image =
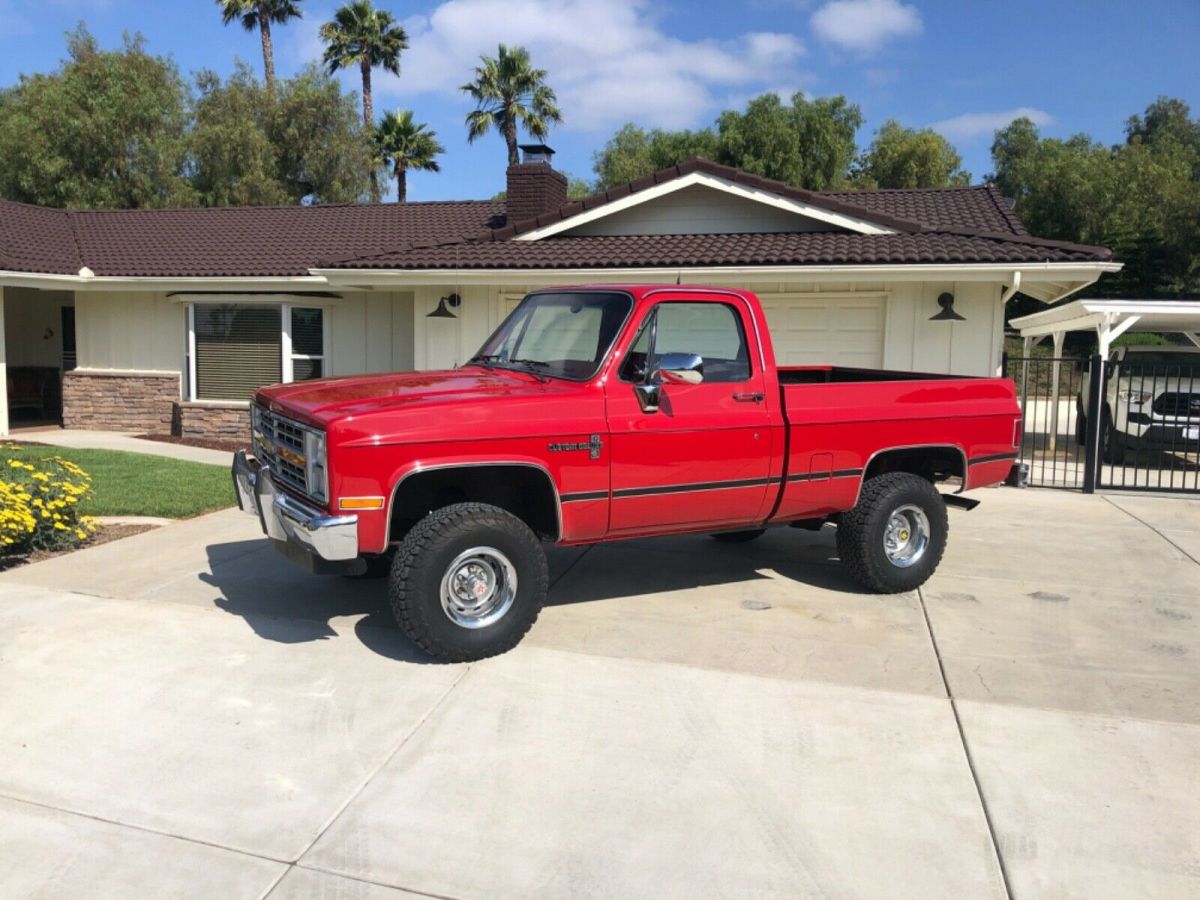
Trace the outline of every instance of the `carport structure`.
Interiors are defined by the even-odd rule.
[[[1065,336],[1069,332],[1095,330],[1099,342],[1098,355],[1108,358],[1112,342],[1126,332],[1181,333],[1200,348],[1200,300],[1171,300],[1080,299],[1012,320],[1010,324],[1019,330],[1024,342],[1025,356],[1048,335],[1053,338],[1055,358],[1060,357]]]
[[[1060,381],[1062,361],[1066,333],[1094,331],[1098,342],[1096,354],[1090,364],[1092,372],[1104,370],[1105,377],[1091,379],[1093,397],[1083,398],[1089,409],[1088,424],[1099,422],[1099,411],[1103,403],[1103,384],[1110,374],[1105,366],[1110,357],[1114,340],[1129,332],[1156,333],[1177,333],[1186,337],[1196,348],[1200,348],[1200,300],[1104,299],[1079,299],[1012,320],[1010,324],[1018,330],[1024,342],[1024,365],[1027,371],[1031,362],[1048,362],[1031,358],[1032,348],[1049,336],[1053,342],[1047,410],[1049,420],[1048,437],[1045,450],[1055,454],[1061,406],[1066,403],[1069,410],[1073,398],[1062,397]],[[1099,449],[1105,436],[1095,428],[1088,435],[1085,459],[1084,489],[1089,490],[1095,485]]]

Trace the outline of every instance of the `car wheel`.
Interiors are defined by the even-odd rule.
[[[541,542],[525,523],[505,510],[487,504],[470,502],[453,504],[431,512],[411,529],[397,549],[389,580],[389,599],[400,628],[430,656],[449,663],[475,660],[505,652],[517,644],[534,623],[545,600],[548,587],[547,561]]]
[[[723,543],[738,544],[752,541],[762,536],[766,532],[766,528],[740,531],[714,533],[710,535],[714,540]]]
[[[925,582],[935,570],[944,552],[948,533],[948,518],[944,500],[930,481],[914,474],[896,472],[877,476],[865,481],[856,507],[843,515],[837,530],[837,544],[840,558],[852,577],[869,590],[880,593],[896,593],[915,589]]]
[[[1102,458],[1105,463],[1116,465],[1124,464],[1126,457],[1127,447],[1124,436],[1113,426],[1110,415],[1105,411],[1102,420]]]

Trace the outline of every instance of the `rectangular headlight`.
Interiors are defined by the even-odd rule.
[[[305,430],[305,463],[307,492],[315,499],[323,501],[328,499],[328,483],[326,463],[326,442],[324,433]]]

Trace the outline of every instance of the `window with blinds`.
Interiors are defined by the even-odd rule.
[[[290,320],[291,378],[296,381],[320,378],[324,375],[324,340],[323,311],[319,308],[293,307],[288,308]]]
[[[257,387],[282,381],[282,307],[269,305],[206,304],[198,303],[193,305],[195,350],[196,399],[219,400],[250,400]]]

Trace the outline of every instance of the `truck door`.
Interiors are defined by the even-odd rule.
[[[606,403],[612,449],[610,534],[629,534],[675,526],[685,529],[701,526],[732,527],[763,519],[772,451],[769,411],[776,399],[765,397],[761,357],[747,336],[754,329],[743,299],[715,294],[711,299],[663,299],[646,312],[636,338],[607,387]],[[663,361],[681,363],[681,354],[701,357],[701,376],[655,376]]]

